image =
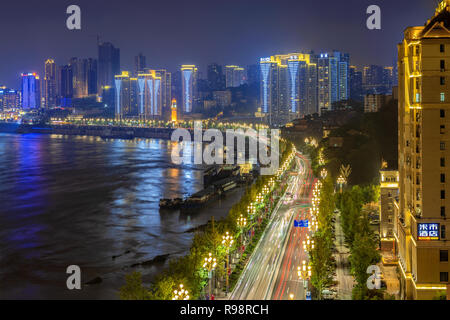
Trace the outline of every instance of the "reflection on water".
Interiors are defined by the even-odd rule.
[[[163,140],[141,139],[132,141],[114,140],[105,141],[100,138],[92,137],[29,134],[25,135],[0,134],[0,194],[2,199],[0,209],[0,298],[86,298],[90,299],[117,298],[116,291],[123,283],[125,274],[136,269],[129,267],[135,263],[145,261],[161,254],[169,254],[173,257],[186,254],[193,234],[185,231],[204,223],[213,215],[220,219],[241,195],[241,190],[234,191],[223,200],[199,211],[195,216],[187,217],[180,216],[179,212],[159,212],[159,199],[185,196],[202,189],[202,167],[185,164],[178,166],[171,163],[172,142]],[[82,272],[82,283],[99,276],[104,280],[100,285],[84,286],[81,291],[68,291],[65,286],[66,278],[65,269],[72,264],[80,265]],[[139,269],[148,282],[163,266]]]

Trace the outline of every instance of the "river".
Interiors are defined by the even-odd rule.
[[[154,276],[164,268],[164,264],[147,267],[130,267],[136,263],[147,261],[158,255],[167,254],[172,258],[186,254],[189,249],[193,235],[191,229],[204,224],[213,216],[217,219],[224,217],[243,192],[242,188],[234,190],[223,199],[211,204],[190,216],[181,215],[178,211],[159,212],[159,198],[182,197],[202,189],[202,170],[200,166],[187,164],[175,165],[171,163],[171,152],[174,146],[171,141],[152,139],[118,140],[104,140],[94,137],[35,134],[0,134],[0,299],[118,299],[117,290],[123,285],[126,274],[135,270],[142,272],[145,282],[149,283]],[[81,290],[68,290],[66,286],[66,268],[70,265],[78,265],[82,272],[82,284],[100,276],[103,282],[93,285],[83,285]]]

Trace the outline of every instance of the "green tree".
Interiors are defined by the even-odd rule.
[[[126,275],[126,284],[120,288],[119,292],[119,296],[121,300],[148,300],[151,298],[150,293],[142,284],[142,276],[140,272],[133,272],[133,273]]]
[[[370,265],[374,265],[379,262],[380,256],[377,250],[374,242],[371,238],[369,234],[356,234],[351,250],[351,254],[349,258],[351,266],[351,272],[355,279],[357,284],[353,293],[355,299],[360,300],[364,297],[368,296],[367,280],[369,276],[367,269]]]

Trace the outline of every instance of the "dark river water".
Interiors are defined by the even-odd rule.
[[[171,161],[172,141],[143,139],[133,141],[113,140],[104,141],[100,138],[72,136],[30,134],[24,135],[0,134],[0,299],[118,299],[117,291],[124,282],[125,275],[133,270],[142,271],[145,282],[149,282],[164,266],[130,267],[133,264],[149,260],[160,254],[169,254],[172,258],[188,253],[193,233],[188,230],[205,223],[214,215],[217,219],[223,217],[242,193],[241,189],[234,190],[224,199],[211,204],[190,216],[181,215],[178,211],[159,212],[159,198],[184,196],[202,189],[202,168],[194,165],[174,165]],[[99,276],[103,280],[100,284],[84,285],[81,290],[68,290],[66,286],[66,268],[70,265],[78,265],[82,272],[82,284]]]

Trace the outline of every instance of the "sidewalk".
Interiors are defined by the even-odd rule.
[[[337,287],[338,297],[339,300],[352,300],[352,290],[354,285],[354,281],[353,277],[350,273],[350,268],[348,259],[350,254],[349,249],[345,245],[345,240],[343,231],[341,227],[340,220],[340,213],[336,214],[335,228],[335,232],[336,238],[335,242],[337,253],[333,254],[336,260],[336,276],[338,283]]]
[[[381,251],[382,261],[384,261],[387,263],[379,263],[378,266],[380,267],[385,283],[386,281],[387,293],[395,295],[396,299],[399,299],[400,285],[398,276],[397,271],[397,265],[392,262],[396,260],[392,252],[387,252]]]

